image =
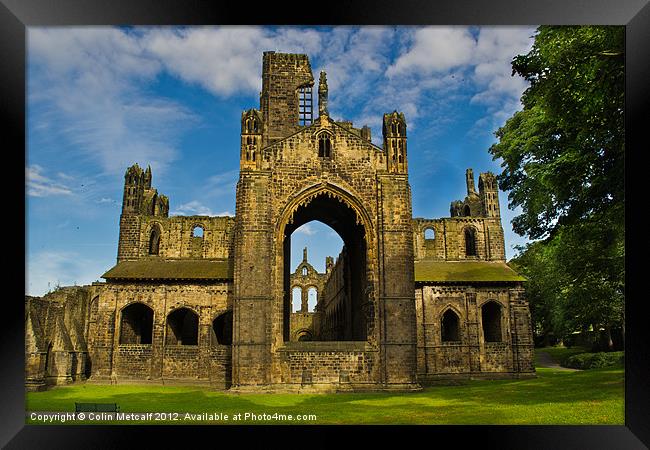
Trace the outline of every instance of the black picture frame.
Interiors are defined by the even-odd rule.
[[[643,151],[648,149],[644,133],[649,123],[650,59],[650,0],[551,0],[534,2],[517,0],[448,0],[444,2],[365,0],[339,6],[333,2],[295,3],[281,4],[277,2],[254,3],[195,0],[57,0],[0,0],[0,108],[2,112],[5,159],[10,155],[12,160],[4,169],[4,198],[11,203],[5,211],[5,220],[12,226],[3,236],[16,246],[17,257],[5,253],[6,276],[1,348],[2,371],[0,421],[0,444],[9,448],[113,448],[137,438],[162,440],[171,445],[174,441],[201,445],[201,437],[212,439],[225,433],[237,433],[238,445],[248,440],[266,445],[282,432],[291,431],[282,438],[281,445],[291,445],[289,438],[303,446],[316,441],[322,444],[333,438],[331,427],[316,436],[309,427],[241,427],[152,426],[140,427],[108,426],[25,426],[24,355],[24,294],[19,287],[20,271],[24,278],[25,246],[19,248],[20,239],[10,237],[17,232],[16,217],[25,217],[25,192],[16,187],[24,184],[24,168],[19,167],[20,149],[26,150],[25,104],[26,26],[100,25],[302,24],[409,25],[483,25],[594,24],[626,26],[626,203],[626,231],[628,244],[626,255],[626,311],[625,426],[456,426],[354,427],[354,435],[382,439],[398,432],[412,442],[475,444],[488,448],[588,448],[592,449],[643,448],[650,444],[650,384],[647,317],[643,313],[643,272],[648,240],[641,211],[646,210],[643,185]],[[350,431],[350,427],[335,427],[334,431]]]

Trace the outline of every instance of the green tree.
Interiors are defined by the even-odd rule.
[[[564,328],[584,329],[591,326],[608,330],[621,325],[623,320],[624,272],[624,27],[543,26],[538,28],[531,52],[513,58],[513,73],[523,77],[531,84],[521,98],[523,109],[512,116],[496,133],[498,140],[489,150],[495,159],[501,158],[503,171],[498,175],[499,186],[509,193],[509,207],[521,207],[522,213],[513,219],[513,228],[518,234],[542,240],[524,249],[527,276],[538,281],[530,283],[531,304],[539,302],[532,308],[562,316],[562,321],[556,317],[554,331]],[[554,276],[547,276],[551,266]]]

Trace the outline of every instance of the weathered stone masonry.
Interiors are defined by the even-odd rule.
[[[260,108],[241,113],[240,177],[237,185],[235,217],[169,217],[169,199],[152,188],[152,171],[135,165],[126,170],[116,266],[104,274],[105,283],[60,289],[41,298],[26,297],[26,384],[29,389],[86,379],[99,382],[195,383],[238,390],[283,389],[312,390],[417,389],[420,385],[450,378],[534,376],[530,316],[521,278],[505,264],[505,247],[495,175],[480,173],[477,193],[471,168],[466,172],[467,198],[451,203],[449,218],[425,219],[412,217],[407,155],[407,123],[402,112],[383,114],[383,147],[372,144],[369,127],[355,128],[351,122],[331,120],[327,106],[328,89],[325,74],[321,73],[317,90],[307,56],[264,52]],[[345,242],[340,256],[327,260],[325,273],[317,273],[304,257],[297,268],[289,267],[292,231],[314,219],[331,226]],[[292,311],[292,289],[302,289],[300,310]],[[308,289],[314,289],[318,299],[315,309],[308,309]],[[318,96],[318,113],[313,110]]]

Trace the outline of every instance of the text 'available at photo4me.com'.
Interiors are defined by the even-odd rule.
[[[186,413],[180,412],[149,412],[143,413],[121,412],[29,412],[27,417],[30,421],[41,423],[61,424],[68,422],[86,422],[90,421],[113,422],[137,422],[141,423],[154,422],[220,422],[224,423],[255,422],[313,422],[317,421],[317,416],[313,414],[256,413],[248,412],[232,413],[228,414],[221,412]]]

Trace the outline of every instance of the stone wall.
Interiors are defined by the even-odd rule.
[[[529,334],[530,318],[525,314],[523,292],[519,284],[511,285],[471,286],[467,285],[443,286],[420,284],[416,290],[418,358],[417,366],[419,382],[424,383],[446,378],[472,378],[488,376],[521,376],[534,374],[532,341]],[[485,338],[482,307],[493,301],[501,307],[499,323],[500,333],[499,342],[487,342]],[[458,340],[443,341],[443,315],[451,310],[458,320]]]
[[[466,217],[427,219],[413,218],[413,241],[415,260],[427,258],[455,261],[464,260],[472,260],[505,261],[505,246],[503,229],[499,218]],[[465,231],[469,226],[475,230],[476,256],[467,256],[466,252]],[[434,230],[435,239],[425,239],[425,232],[428,229]]]
[[[286,385],[297,385],[306,386],[322,384],[338,385],[343,384],[375,384],[375,374],[373,370],[377,363],[377,351],[362,342],[342,342],[299,342],[287,344],[279,350],[281,371],[281,384]]]
[[[149,241],[153,226],[159,226],[161,233],[160,238],[159,256],[165,258],[208,258],[227,259],[232,255],[234,219],[233,217],[183,216],[161,217],[149,216],[140,216],[138,240],[139,252],[138,257],[149,257]],[[193,237],[193,230],[197,227],[203,228],[203,237]]]
[[[53,384],[62,384],[85,379],[89,374],[87,333],[88,321],[88,307],[95,287],[89,286],[59,288],[41,298],[26,296],[25,303],[25,359],[26,387],[31,390],[38,390]]]
[[[232,286],[228,283],[169,283],[112,283],[104,286],[98,295],[97,320],[99,324],[90,353],[93,366],[93,379],[98,380],[110,378],[125,379],[191,379],[217,382],[221,384],[230,379],[230,363],[225,356],[230,354],[229,346],[217,344],[214,334],[213,323],[216,318],[232,309]],[[141,304],[153,311],[151,344],[120,344],[120,338],[125,326],[123,319],[127,306]],[[183,308],[198,316],[198,328],[197,345],[182,345],[167,343],[166,335],[169,331],[167,321],[170,314]],[[110,327],[100,325],[110,323]]]

